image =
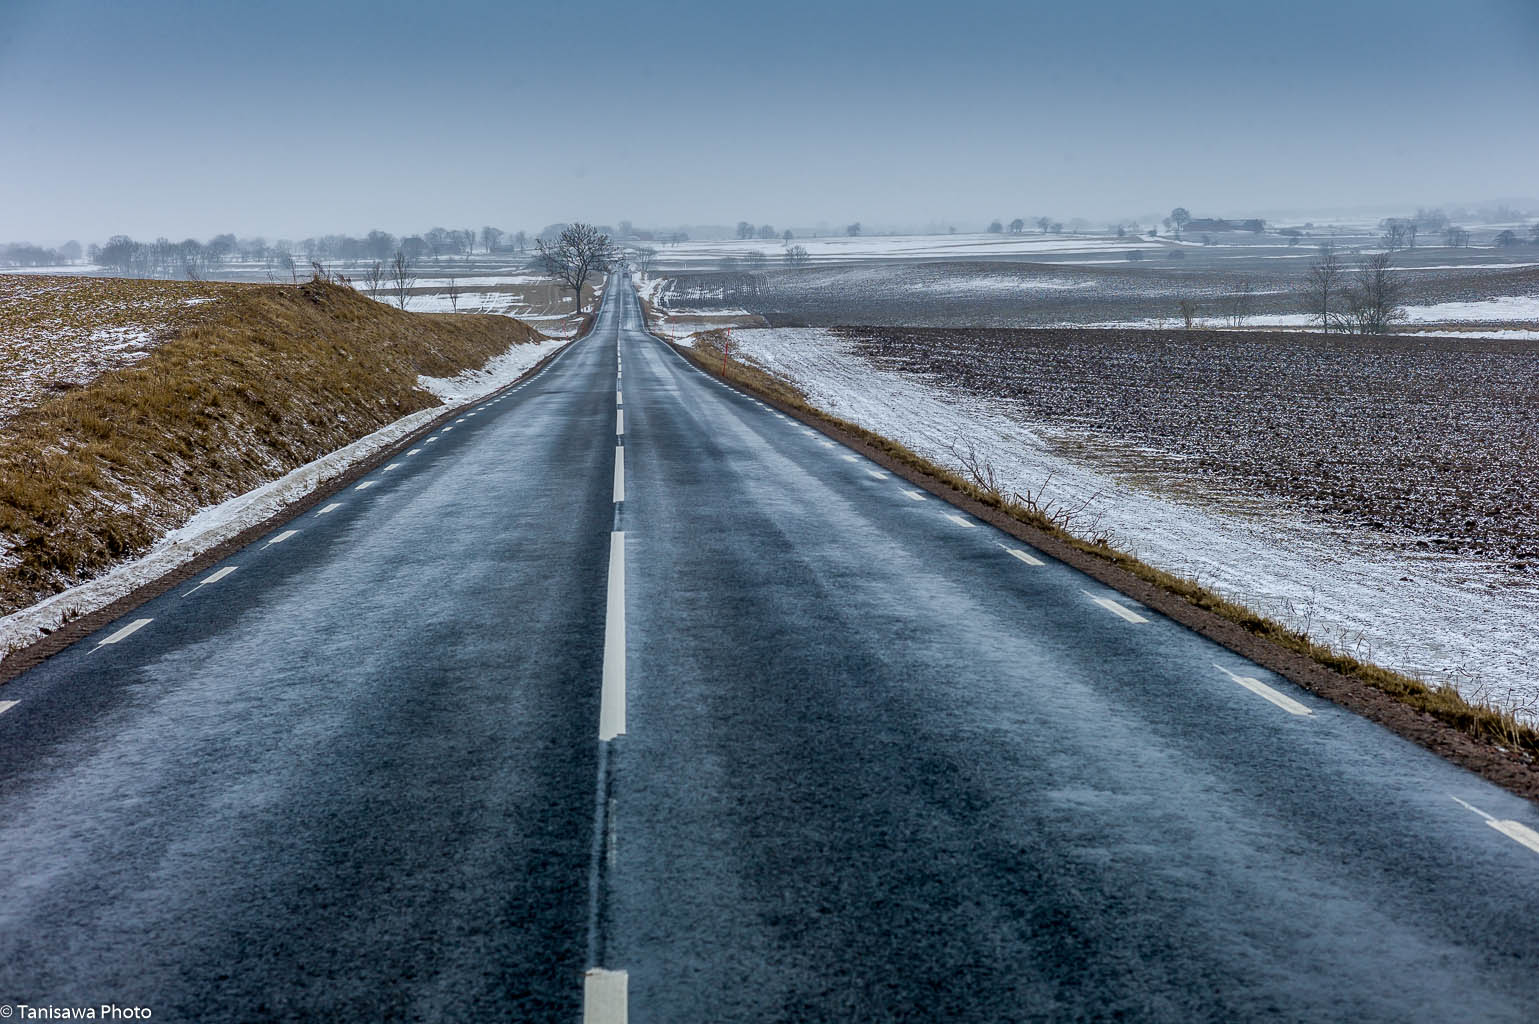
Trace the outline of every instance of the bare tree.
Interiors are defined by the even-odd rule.
[[[607,235],[591,225],[576,223],[566,227],[556,241],[547,243],[544,239],[537,240],[537,249],[547,271],[552,276],[574,290],[577,312],[582,312],[582,286],[593,273],[606,271],[621,257]]]
[[[399,309],[405,310],[410,298],[410,292],[417,280],[411,261],[401,248],[397,250],[389,266],[389,276],[390,290]]]
[[[489,254],[495,250],[504,234],[503,230],[490,226],[485,226],[481,229],[480,236],[484,249]]]
[[[1179,312],[1182,318],[1185,330],[1189,331],[1194,328],[1199,310],[1198,304],[1190,298],[1181,298],[1178,303]]]
[[[656,248],[643,246],[636,249],[632,258],[639,272],[644,275],[649,273],[655,262],[658,252]]]
[[[810,258],[808,251],[803,245],[790,245],[785,248],[784,257],[787,264],[794,267],[799,267],[808,263]]]
[[[1334,243],[1328,241],[1319,246],[1319,254],[1307,272],[1302,289],[1305,300],[1312,316],[1318,319],[1322,332],[1329,334],[1333,320],[1338,316],[1336,306],[1340,303],[1345,285],[1345,270],[1337,253]]]
[[[1392,251],[1406,247],[1407,240],[1410,235],[1410,222],[1401,218],[1390,218],[1382,221],[1380,225],[1383,232],[1381,239],[1386,248]]]
[[[1346,290],[1347,319],[1356,333],[1367,335],[1388,333],[1396,323],[1405,319],[1406,312],[1400,303],[1404,287],[1391,272],[1392,255],[1386,252],[1370,255],[1358,269],[1354,285]]]
[[[1181,238],[1186,227],[1192,219],[1188,210],[1182,206],[1173,209],[1169,218],[1169,223],[1174,229],[1177,239]]]
[[[1254,311],[1254,287],[1248,279],[1242,279],[1236,287],[1235,291],[1226,296],[1224,302],[1224,313],[1230,327],[1242,328]]]
[[[1044,216],[1036,219],[1035,223],[1042,234],[1046,234],[1051,226],[1051,222],[1050,218]]]
[[[446,287],[446,291],[451,303],[451,310],[456,313],[458,300],[461,294],[461,290],[457,283],[457,278],[451,275],[447,278]]]
[[[384,286],[386,279],[386,265],[381,261],[375,260],[364,267],[363,281],[371,297],[378,298]]]

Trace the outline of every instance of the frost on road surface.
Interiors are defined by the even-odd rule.
[[[68,589],[0,620],[0,659],[32,643],[70,620],[104,607],[268,518],[454,407],[474,402],[516,379],[536,363],[568,344],[560,339],[515,345],[477,370],[466,371],[451,378],[418,377],[418,385],[440,398],[445,404],[415,412],[256,489],[199,511],[182,527],[165,535],[147,555],[122,565],[96,579]]]
[[[1119,547],[1162,569],[1187,577],[1338,648],[1437,683],[1451,682],[1467,697],[1510,706],[1532,705],[1539,697],[1533,666],[1539,658],[1539,593],[1483,574],[1466,559],[1439,573],[1424,559],[1413,561],[1312,521],[1252,503],[1240,510],[1194,496],[1180,501],[1055,453],[1048,440],[1063,430],[1030,423],[1005,405],[948,387],[942,382],[876,368],[852,351],[850,341],[822,329],[738,329],[733,332],[734,352],[795,383],[820,408],[899,441],[936,462],[956,466],[953,449],[970,443],[992,464],[1007,490],[1036,492],[1045,486],[1042,502],[1074,507],[1087,502]]]

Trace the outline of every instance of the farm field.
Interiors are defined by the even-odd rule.
[[[1330,644],[1459,688],[1467,696],[1539,711],[1530,667],[1539,654],[1531,627],[1539,598],[1539,342],[1417,338],[1356,340],[1300,334],[1196,331],[983,330],[851,327],[834,329],[733,330],[734,352],[797,384],[817,405],[953,466],[974,457],[992,466],[1006,486],[1076,515],[1075,532],[1103,532],[1150,563],[1200,581]]]

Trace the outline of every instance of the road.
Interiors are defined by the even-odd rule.
[[[821,1020],[1534,1020],[1539,991],[1539,816],[1534,807],[1249,663],[900,481],[817,433],[703,375],[644,331],[632,288],[621,278],[608,291],[594,330],[531,380],[469,411],[400,458],[211,569],[0,689],[0,1003],[145,1006],[160,1020],[816,1021]]]

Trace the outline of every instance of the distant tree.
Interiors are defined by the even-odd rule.
[[[516,252],[523,252],[528,246],[528,237],[525,231],[519,230],[514,233],[512,237],[512,244]]]
[[[368,257],[379,262],[385,262],[389,260],[394,252],[399,246],[394,236],[387,232],[375,229],[369,232],[364,240],[364,250]]]
[[[1467,247],[1469,243],[1469,232],[1456,225],[1449,225],[1444,231],[1445,242],[1450,247]]]
[[[1319,324],[1322,331],[1328,334],[1333,321],[1338,315],[1337,308],[1340,303],[1345,286],[1345,271],[1333,242],[1326,241],[1319,248],[1318,255],[1306,274],[1302,292],[1306,306]]]
[[[554,243],[537,240],[537,250],[547,272],[574,290],[576,311],[582,312],[582,286],[594,273],[606,271],[620,259],[620,255],[608,236],[590,224],[574,223],[565,229]]]
[[[1047,217],[1039,217],[1035,222],[1041,233],[1045,235],[1051,226],[1051,220]]]
[[[860,235],[862,231],[862,226],[860,222],[854,222],[846,227],[846,234],[850,237],[856,237]]]
[[[987,229],[987,233],[993,233],[997,234],[1003,232],[1003,226],[999,220],[994,220],[989,225]]]
[[[1495,246],[1504,248],[1514,246],[1518,244],[1518,238],[1514,231],[1510,229],[1505,229],[1497,234],[1493,240]]]
[[[481,230],[480,236],[483,247],[488,254],[494,252],[498,246],[504,234],[503,230],[490,226],[484,226]]]
[[[1410,229],[1410,222],[1402,218],[1388,218],[1380,222],[1382,244],[1391,252],[1406,247]]]
[[[99,250],[96,262],[102,265],[113,268],[125,275],[132,275],[141,245],[128,236],[118,235],[111,237],[105,245]]]
[[[1127,234],[1125,226],[1121,224],[1112,226],[1114,230],[1116,237],[1120,238],[1124,238]]]
[[[642,275],[649,273],[656,260],[658,249],[651,247],[638,247],[634,252],[633,261]]]
[[[1175,232],[1177,239],[1181,238],[1187,225],[1192,219],[1188,210],[1183,207],[1177,207],[1172,210],[1169,221]]]
[[[742,255],[743,265],[752,271],[762,268],[767,261],[767,256],[762,250],[751,250]]]
[[[1012,220],[1009,225],[1009,231],[1013,234],[1019,234],[1023,232],[1025,225],[1024,219],[1018,217]]]
[[[1063,233],[1064,226],[1062,222],[1058,222],[1054,221],[1051,226],[1052,233],[1059,234]]]
[[[1346,290],[1346,320],[1355,332],[1364,335],[1375,335],[1388,333],[1396,323],[1404,319],[1407,314],[1400,302],[1404,287],[1392,272],[1392,255],[1388,252],[1371,254],[1357,270],[1355,282]]]
[[[766,224],[759,227],[757,233],[757,237],[762,240],[772,240],[776,238],[777,234],[775,230],[771,225]]]
[[[365,266],[361,279],[365,290],[372,298],[378,298],[384,288],[387,275],[386,264],[379,260],[374,260]]]
[[[411,261],[403,249],[398,249],[391,261],[389,268],[389,276],[390,288],[398,308],[404,311],[410,300],[410,293],[417,280]]]
[[[794,236],[790,229],[786,229],[781,236],[783,242],[788,244],[793,240]]]
[[[810,259],[808,251],[803,245],[790,245],[785,249],[784,256],[785,261],[789,266],[798,267],[806,265]]]
[[[1189,331],[1193,329],[1198,315],[1199,307],[1195,301],[1189,298],[1181,298],[1178,303],[1178,309],[1183,321],[1185,329]]]
[[[1254,311],[1254,287],[1248,279],[1241,279],[1232,293],[1224,298],[1224,313],[1229,326],[1237,328],[1243,327]]]
[[[740,240],[750,239],[754,237],[754,226],[746,221],[738,221],[736,228],[736,238]]]
[[[235,235],[227,233],[215,236],[210,240],[205,248],[208,259],[212,262],[222,262],[237,250],[237,240]]]
[[[60,256],[66,261],[72,263],[80,259],[82,252],[82,248],[79,242],[74,240],[70,240],[60,247],[58,251]]]
[[[458,285],[456,277],[452,275],[446,279],[446,293],[450,299],[452,312],[457,312],[457,303],[461,293],[461,289]]]
[[[423,237],[414,235],[402,238],[397,251],[404,253],[408,261],[415,264],[431,253],[431,247]]]
[[[433,227],[422,236],[427,244],[431,254],[435,259],[450,250],[453,244],[450,232],[442,227]]]

